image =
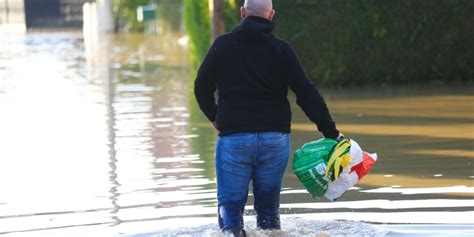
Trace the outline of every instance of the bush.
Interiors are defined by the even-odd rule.
[[[320,85],[402,84],[419,83],[438,81],[465,81],[474,79],[474,67],[472,67],[474,52],[472,45],[474,41],[474,32],[471,25],[474,20],[474,0],[360,0],[356,1],[338,0],[274,0],[274,6],[277,12],[275,17],[276,27],[275,34],[290,42],[297,52],[311,79]],[[194,65],[198,65],[210,45],[210,19],[206,1],[184,0],[186,24],[189,33]],[[238,7],[243,4],[243,0],[226,0],[225,20],[227,32],[239,23]]]
[[[198,67],[205,56],[207,52],[210,45],[211,39],[211,25],[210,14],[209,10],[208,1],[196,0],[183,0],[184,8],[184,17],[186,28],[187,34],[188,32],[190,50],[191,60],[194,70]]]
[[[343,85],[394,83],[411,83],[437,81],[474,80],[473,53],[474,31],[471,24],[474,20],[474,1],[468,0],[361,0],[357,1],[335,0],[298,0],[294,1],[273,0],[277,13],[275,18],[276,26],[276,34],[289,41],[296,50],[310,77],[319,84]]]

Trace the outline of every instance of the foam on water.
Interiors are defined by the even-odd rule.
[[[366,223],[343,220],[319,220],[313,215],[285,215],[281,217],[282,225],[282,231],[257,230],[255,217],[246,217],[245,226],[248,236],[264,237],[303,236],[385,236],[389,231],[380,229]],[[130,237],[172,236],[213,236],[217,237],[224,236],[218,228],[215,218],[185,218],[181,219],[173,219],[164,221],[164,225],[169,228],[146,233],[130,235],[125,236]],[[202,224],[208,221],[211,223]]]
[[[468,225],[426,224],[428,225],[412,224],[408,225],[402,224],[399,225],[395,224],[373,224],[344,220],[319,220],[313,219],[313,215],[293,215],[282,217],[282,231],[266,231],[256,229],[254,217],[244,223],[248,236],[263,237],[303,236],[385,236],[389,237],[396,236],[421,236],[425,237],[432,236],[474,236],[474,225]],[[174,227],[140,234],[124,235],[128,237],[178,236],[207,236],[218,237],[225,236],[218,228],[216,223],[201,224],[209,221],[213,222],[215,218],[203,218],[195,219],[194,218],[187,220],[168,220],[171,227],[177,223],[188,224],[192,222],[199,225],[188,227],[183,226],[179,227]]]
[[[386,237],[401,236],[424,236],[422,237],[435,236],[439,237],[442,236],[474,236],[474,225],[381,225],[376,227],[382,230],[388,230]]]
[[[260,237],[275,236],[474,236],[474,228],[469,218],[474,216],[474,212],[455,212],[449,215],[441,212],[432,212],[428,213],[420,212],[388,213],[376,212],[359,213],[341,212],[337,213],[295,214],[281,216],[282,226],[282,231],[263,231],[256,228],[255,216],[245,216],[245,228],[249,236],[262,236]],[[210,218],[178,218],[159,221],[159,226],[154,230],[148,231],[138,234],[129,234],[124,236],[131,237],[168,236],[224,236],[220,231],[216,222],[216,217]],[[411,224],[393,224],[395,223],[413,223]],[[456,220],[452,222],[446,220],[451,219]],[[433,224],[420,224],[423,222]],[[465,220],[457,223],[455,221]],[[427,218],[429,214],[432,218]],[[134,228],[130,226],[130,230]]]

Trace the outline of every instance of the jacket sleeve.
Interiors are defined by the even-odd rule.
[[[214,96],[214,92],[216,91],[216,48],[214,43],[210,48],[205,58],[198,71],[197,76],[194,82],[194,92],[195,96],[200,108],[207,118],[212,122],[214,122],[216,117],[217,107]]]
[[[337,139],[339,133],[323,98],[320,94],[303,69],[301,64],[296,54],[290,45],[286,44],[286,50],[284,50],[286,62],[288,84],[293,92],[296,94],[298,106],[302,109],[310,120],[317,125],[318,130],[323,133],[324,137]]]

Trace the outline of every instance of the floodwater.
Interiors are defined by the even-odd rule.
[[[85,43],[81,32],[40,32],[21,35],[0,35],[0,235],[17,236],[219,236],[216,214],[216,191],[213,156],[216,132],[200,112],[192,96],[191,73],[186,40],[180,32],[150,36],[137,35],[105,36]],[[384,87],[357,89],[321,89],[341,131],[358,142],[364,150],[378,153],[379,159],[371,173],[338,201],[333,203],[322,200],[312,200],[288,167],[282,194],[282,231],[274,232],[256,231],[251,197],[246,212],[246,225],[251,236],[334,236],[461,235],[472,236],[474,232],[474,171],[472,165],[474,154],[474,87],[470,85],[451,85],[437,84],[423,87]],[[293,110],[292,150],[321,136],[296,105],[291,95]]]

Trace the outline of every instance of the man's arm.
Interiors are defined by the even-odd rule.
[[[331,116],[324,100],[314,85],[309,79],[302,66],[296,54],[290,45],[286,45],[286,53],[287,73],[288,83],[291,89],[295,92],[297,99],[297,103],[302,109],[311,121],[317,125],[319,131],[323,133],[324,137],[337,139],[340,133],[336,128],[336,126]]]
[[[216,115],[217,107],[214,96],[214,92],[216,91],[216,49],[214,43],[210,48],[205,58],[198,71],[197,76],[194,83],[194,90],[195,96],[200,108],[209,120],[214,123]]]

